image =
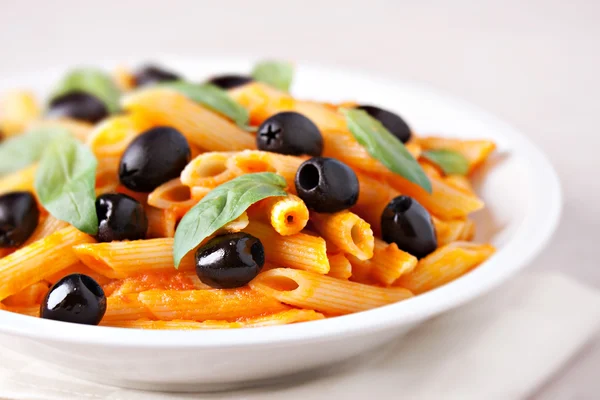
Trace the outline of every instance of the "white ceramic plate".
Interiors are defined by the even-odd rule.
[[[368,311],[331,319],[285,326],[235,330],[193,331],[148,331],[78,325],[33,318],[0,310],[0,333],[4,334],[2,343],[27,355],[47,361],[73,375],[112,385],[146,389],[184,391],[217,389],[252,384],[342,361],[381,345],[437,314],[444,312],[488,291],[521,269],[543,248],[558,223],[561,204],[560,186],[554,170],[543,154],[521,133],[482,110],[425,86],[404,82],[394,82],[363,73],[299,64],[292,91],[299,97],[332,101],[351,100],[380,105],[402,114],[417,133],[472,138],[490,138],[498,143],[498,152],[477,177],[477,189],[488,207],[477,215],[478,240],[492,242],[499,250],[489,261],[454,282],[409,300]],[[156,60],[191,79],[200,80],[216,73],[249,71],[253,62],[227,59],[183,59],[176,57],[161,57]],[[32,87],[44,94],[68,66],[0,82],[0,92],[10,87]],[[140,65],[138,60],[128,65]]]

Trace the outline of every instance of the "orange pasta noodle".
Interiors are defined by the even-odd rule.
[[[205,197],[209,192],[213,190],[213,188],[211,187],[194,186],[190,188],[191,196],[194,200],[199,201]]]
[[[464,176],[460,175],[449,175],[445,178],[445,182],[457,188],[462,190],[468,194],[475,195],[475,192],[468,178]]]
[[[346,211],[342,211],[337,213],[329,214],[311,213],[311,222],[324,239],[334,244],[337,248],[362,260],[370,259],[373,255],[374,241],[374,236],[369,224],[352,212]]]
[[[159,186],[148,195],[148,204],[157,208],[173,211],[178,217],[181,217],[198,202],[192,198],[190,187],[182,184],[178,177]]]
[[[198,186],[213,188],[236,177],[236,174],[227,167],[227,160],[236,153],[232,152],[210,152],[199,155],[191,160],[181,173],[180,179],[183,184],[191,187]]]
[[[281,325],[317,320],[325,318],[323,314],[310,310],[292,309],[271,314],[243,319],[233,322],[218,320],[208,320],[201,322],[186,320],[156,321],[150,320],[118,321],[109,325],[118,327],[142,329],[177,330],[214,329],[227,329],[246,328],[261,327]]]
[[[474,230],[475,226],[472,220],[466,218],[462,219],[444,220],[433,218],[434,224],[436,230],[436,234],[438,242],[438,246],[442,246],[455,241],[467,241],[472,239],[474,235]]]
[[[352,266],[350,262],[343,253],[338,253],[334,254],[328,254],[330,269],[328,276],[340,279],[349,279],[352,274]]]
[[[261,217],[268,221],[276,232],[283,236],[288,236],[298,233],[304,229],[309,219],[309,212],[303,201],[298,197],[289,193],[286,197],[271,197],[263,200],[258,203],[255,208],[257,214]]]
[[[178,290],[211,289],[209,286],[201,282],[194,271],[190,271],[180,272],[174,269],[169,272],[160,272],[144,273],[126,278],[121,280],[116,280],[111,282],[104,286],[105,293],[109,296],[116,296],[141,292],[154,289],[167,290]]]
[[[399,176],[389,173],[387,181],[392,187],[403,194],[408,195],[414,198],[430,212],[439,217],[447,219],[457,218],[461,218],[484,207],[484,203],[478,197],[466,193],[448,184],[442,179],[429,177],[432,185],[433,191],[431,195],[423,189]]]
[[[273,172],[282,176],[286,181],[288,185],[288,190],[295,195],[295,190],[294,179],[299,166],[306,158],[278,154],[269,152],[247,150],[238,153],[229,158],[227,162],[227,167],[237,176],[250,173],[263,172]]]
[[[149,239],[154,238],[170,238],[174,237],[176,222],[177,224],[177,216],[175,212],[171,210],[165,210],[150,206],[146,206],[145,210],[148,221],[148,228],[146,237]]]
[[[15,248],[0,248],[0,258],[1,258],[5,257],[10,254],[16,250]]]
[[[165,320],[182,319],[199,321],[208,320],[224,320],[231,321],[241,318],[273,313],[288,310],[288,306],[271,297],[244,287],[235,289],[177,291],[171,290],[152,290],[140,293],[138,298],[140,302],[146,306],[157,319]]]
[[[38,225],[32,234],[27,240],[24,244],[24,246],[28,245],[34,242],[42,239],[57,231],[61,230],[69,225],[67,222],[63,221],[57,219],[51,215],[47,215]]]
[[[426,257],[420,260],[416,268],[411,272],[402,276],[394,285],[406,288],[416,293],[422,293],[440,286],[449,282],[461,276],[474,268],[491,256],[495,251],[494,247],[488,244],[479,245],[467,242],[454,242],[438,249]]]
[[[120,279],[141,273],[156,272],[168,272],[174,270],[173,255],[173,238],[162,238],[160,239],[152,239],[129,241],[119,241],[78,245],[73,248],[76,255],[84,264],[93,270],[107,277]],[[194,264],[193,253],[189,253],[182,261],[179,267],[179,271],[191,270],[195,268]]]
[[[41,110],[34,93],[29,91],[21,90],[14,90],[4,93],[0,100],[0,130],[4,135],[11,136],[19,134],[25,130],[30,122],[38,118],[41,114]]]
[[[253,220],[244,231],[260,239],[264,247],[265,251],[266,260],[272,263],[292,268],[301,269],[309,271],[313,271],[322,274],[327,274],[330,269],[326,251],[326,243],[324,239],[303,233],[299,233],[288,236],[281,236],[270,226]]]
[[[118,66],[113,72],[113,79],[121,91],[126,92],[131,90],[135,88],[136,84],[136,80],[134,75],[127,67],[123,66]]]
[[[37,163],[25,168],[6,175],[0,178],[0,194],[4,194],[9,192],[18,191],[29,191],[33,192],[34,190],[33,185],[34,187],[35,172],[37,168]]]
[[[278,268],[260,274],[249,284],[251,288],[279,300],[284,303],[293,305],[297,307],[315,310],[333,315],[346,314],[370,309],[409,298],[413,294],[408,290],[397,290],[400,288],[382,288],[334,278],[307,271],[302,271],[285,268]]]
[[[489,155],[494,151],[496,147],[495,143],[489,140],[467,140],[436,137],[425,137],[418,140],[424,150],[432,150],[445,149],[457,151],[463,155],[469,162],[469,171],[471,171],[486,160]]]
[[[189,142],[209,151],[229,151],[256,148],[254,136],[238,127],[227,119],[194,102],[178,92],[163,88],[151,88],[128,95],[123,101],[124,108],[130,111],[138,112],[160,125],[172,126],[181,132]]]
[[[118,176],[115,171],[108,171],[106,172],[102,172],[96,176],[95,189],[96,196],[99,196],[103,194],[115,192],[120,184]]]
[[[77,262],[77,258],[71,247],[75,245],[94,242],[93,238],[79,231],[73,227],[67,227],[52,234],[43,239],[30,244],[1,259],[0,260],[0,301],[32,284],[43,280],[55,273]]]
[[[399,249],[395,243],[389,244],[379,239],[375,239],[375,245],[374,254],[372,258],[368,260],[361,260],[350,255],[347,257],[352,265],[353,275],[353,279],[366,283],[372,280],[380,284],[389,286],[401,276],[412,271],[416,266],[418,261],[416,257]],[[357,273],[353,274],[356,269]]]
[[[64,277],[71,274],[82,274],[90,276],[92,278],[102,286],[112,281],[107,277],[96,272],[80,262],[76,262],[68,267],[57,272],[44,279],[51,284],[55,283]]]
[[[122,321],[154,318],[153,314],[148,309],[139,299],[137,293],[132,294],[107,297],[107,308],[100,324],[105,325],[113,323],[117,321]]]
[[[10,296],[3,300],[3,303],[8,306],[26,307],[31,306],[39,306],[49,289],[49,285],[46,281],[41,281],[28,286],[22,290]]]
[[[3,308],[4,310],[24,315],[35,317],[39,317],[40,315],[40,307],[39,305],[36,305],[32,306],[4,306]]]
[[[154,126],[155,124],[145,116],[137,113],[129,113],[131,114],[113,116],[105,120],[96,126],[90,134],[87,140],[87,144],[95,155],[99,158],[103,157],[120,158],[129,144],[140,134]]]

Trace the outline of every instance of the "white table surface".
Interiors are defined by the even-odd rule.
[[[5,76],[58,63],[79,63],[105,58],[114,59],[167,52],[188,55],[256,55],[362,68],[393,77],[427,82],[488,109],[528,134],[547,154],[558,170],[566,196],[562,222],[550,246],[530,268],[559,270],[600,288],[600,236],[596,229],[600,228],[600,100],[600,2],[592,0],[558,0],[538,1],[516,0],[490,1],[481,0],[365,1],[280,1],[272,0],[205,1],[107,0],[102,2],[66,1],[0,0],[0,75]],[[591,344],[535,395],[535,399],[591,399],[599,397],[600,339]]]

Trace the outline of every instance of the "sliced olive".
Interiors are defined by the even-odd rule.
[[[253,81],[253,77],[248,76],[228,74],[226,75],[222,75],[216,76],[208,80],[208,82],[221,88],[226,90],[241,86]]]
[[[17,247],[24,243],[31,235],[37,226],[39,217],[39,212],[35,198],[30,192],[12,192],[0,196],[0,247]]]
[[[137,192],[150,192],[160,185],[179,176],[181,172],[190,160],[191,152],[188,142],[180,132],[170,127],[155,127],[138,136],[126,149],[120,161],[119,172],[120,182],[126,187]]]
[[[323,139],[321,133],[316,125],[309,119],[303,115],[295,112],[282,112],[272,116],[262,123],[257,132],[256,141],[259,150],[268,151],[289,155],[301,155],[320,156],[323,149]]]
[[[308,208],[315,211],[323,213],[332,213],[347,209],[355,205],[358,199],[359,189],[359,183],[356,175],[352,169],[345,164],[333,158],[319,157],[314,157],[301,164],[296,173],[295,180],[295,185],[298,195],[305,203]]]
[[[264,247],[259,239],[247,233],[235,233],[216,237],[197,250],[195,254],[196,266],[196,273],[201,281],[214,288],[234,288],[244,286],[254,278],[261,270],[265,261]]]
[[[148,221],[142,204],[133,198],[124,194],[116,193],[110,193],[99,196],[96,200],[96,211],[99,223],[97,236],[96,237],[98,241],[105,242],[127,240],[139,240],[145,238],[148,225]]]
[[[366,111],[371,116],[376,119],[391,133],[404,143],[408,142],[412,136],[411,130],[407,123],[398,115],[390,111],[377,107],[369,105],[361,105],[356,108]]]
[[[175,73],[153,65],[146,65],[141,68],[135,72],[134,77],[136,86],[138,87],[155,84],[160,82],[164,82],[180,80],[182,78]]]
[[[92,123],[96,123],[108,116],[109,112],[106,106],[99,98],[87,93],[79,91],[73,91],[52,100],[48,112],[48,116],[52,118],[69,118]]]
[[[381,219],[381,228],[383,240],[389,243],[396,243],[400,249],[405,251],[419,258],[425,257],[437,248],[437,244],[436,233],[431,216],[427,210],[413,198],[404,195],[395,198],[387,205],[382,214]]]
[[[75,323],[92,325],[96,325],[100,322],[106,311],[106,297],[104,292],[100,285],[93,279],[87,275],[79,274],[71,274],[63,278],[53,285],[46,295],[40,307],[40,317],[42,318]]]

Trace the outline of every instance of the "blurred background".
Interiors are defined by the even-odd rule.
[[[600,225],[600,179],[596,176],[600,167],[598,122],[600,82],[600,2],[595,0],[501,1],[457,0],[450,2],[439,0],[408,1],[402,0],[306,0],[302,1],[246,0],[195,1],[191,0],[107,0],[100,2],[65,0],[0,0],[0,79],[42,69],[49,65],[88,64],[107,59],[115,60],[139,57],[146,61],[159,54],[192,55],[223,55],[279,58],[362,69],[393,78],[425,82],[479,105],[511,123],[531,137],[548,155],[561,177],[565,198],[562,222],[551,244],[530,269],[557,269],[600,288],[600,247],[597,229]],[[592,343],[534,397],[541,399],[596,399],[600,390],[597,368],[600,363],[600,344]]]

